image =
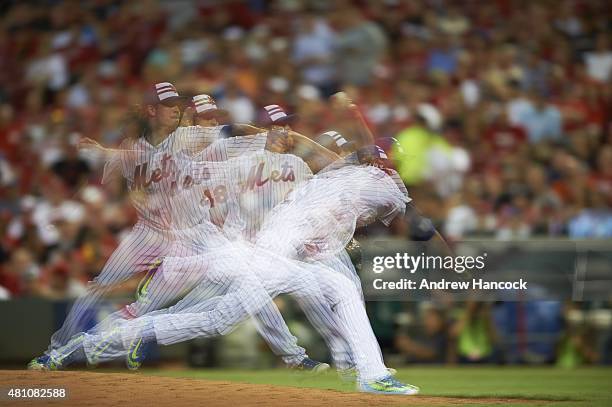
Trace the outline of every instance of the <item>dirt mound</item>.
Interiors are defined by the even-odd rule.
[[[61,388],[66,389],[68,399],[20,399],[8,405],[24,406],[31,405],[40,406],[44,405],[111,406],[129,405],[216,406],[230,407],[239,406],[349,406],[424,405],[428,406],[470,404],[502,405],[523,400],[517,400],[497,398],[461,398],[418,396],[381,396],[358,393],[350,393],[328,390],[285,387],[270,385],[259,385],[195,379],[158,377],[134,374],[100,373],[75,371],[65,372],[35,372],[14,370],[16,371],[0,371],[0,388],[4,394],[0,395],[0,405],[7,405],[7,392],[9,388]]]

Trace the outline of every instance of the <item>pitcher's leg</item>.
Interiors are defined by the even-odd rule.
[[[278,308],[273,304],[275,306],[266,306],[260,311],[253,315],[254,321],[259,333],[275,355],[281,357],[284,363],[289,366],[297,366],[308,356],[304,348],[297,344],[297,339],[289,330]]]
[[[345,277],[337,273],[325,271],[328,276],[322,276],[320,283],[321,289],[330,301],[335,301],[333,307],[351,350],[352,357],[357,368],[359,379],[363,382],[377,380],[389,375],[382,359],[380,348],[372,329],[360,296],[353,284]]]
[[[100,273],[89,285],[86,294],[78,298],[71,308],[61,328],[52,335],[48,351],[65,343],[78,332],[84,330],[84,324],[90,313],[96,311],[96,306],[109,290],[132,277],[137,273],[144,270],[158,258],[163,245],[163,238],[153,231],[136,227],[120,244],[111,256]]]

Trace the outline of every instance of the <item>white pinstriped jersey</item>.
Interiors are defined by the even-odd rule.
[[[231,137],[229,138],[222,138],[209,145],[198,153],[194,155],[194,160],[199,161],[226,161],[244,155],[264,150],[267,142],[267,132],[263,132],[255,135]]]
[[[340,168],[320,173],[290,194],[288,199],[273,209],[263,225],[257,243],[274,251],[290,257],[319,260],[338,254],[346,245],[352,237],[356,227],[368,224],[377,219],[387,224],[396,216],[405,210],[405,204],[411,200],[383,170],[370,166],[347,165]]]
[[[117,153],[113,154],[104,167],[103,184],[107,181],[113,172],[119,171],[127,181],[131,201],[137,211],[140,223],[161,229],[169,229],[172,224],[172,218],[168,200],[175,194],[174,190],[189,182],[190,174],[186,173],[177,165],[176,160],[191,156],[220,137],[222,126],[212,127],[191,126],[178,128],[156,146],[151,145],[145,138],[131,139],[125,139]]]
[[[223,162],[264,150],[267,142],[267,133],[261,133],[256,135],[221,139],[212,144],[194,157],[194,160],[198,160],[202,162]],[[219,226],[223,225],[228,212],[228,205],[232,199],[227,195],[234,191],[228,191],[228,187],[233,181],[230,174],[225,174],[225,180],[217,185],[212,186],[208,191],[202,189],[202,193],[211,200],[210,215],[213,222]],[[229,163],[224,168],[228,167]]]
[[[164,189],[168,194],[165,204],[170,211],[171,228],[181,230],[193,227],[211,219],[211,217],[225,210],[228,199],[227,183],[232,181],[226,172],[227,165],[225,160],[264,149],[268,136],[264,133],[253,136],[235,137],[227,139],[219,139],[194,155],[178,152],[175,156],[174,164],[176,168],[178,183],[173,179],[165,182],[171,182]]]
[[[219,189],[224,189],[226,181],[225,172],[225,162],[197,162],[187,155],[178,154],[175,162],[180,171],[182,182],[179,186],[173,185],[166,189],[169,193],[164,200],[164,204],[169,212],[169,217],[171,221],[169,228],[173,230],[184,230],[210,221],[210,210],[215,207],[220,199]]]
[[[360,163],[357,157],[357,153],[351,153],[345,157],[330,164],[321,170],[318,174],[322,175],[330,171],[336,170],[348,166],[356,166],[365,165]],[[398,172],[393,169],[385,169],[385,171],[393,180],[401,192],[409,199],[409,193]],[[408,202],[412,201],[410,198]]]
[[[228,166],[228,179],[231,180],[232,196],[237,202],[236,210],[229,213],[225,221],[224,229],[233,231],[253,243],[261,225],[271,210],[285,199],[290,192],[302,183],[312,178],[313,174],[307,164],[300,158],[294,155],[274,153],[266,150],[262,150],[252,154],[246,154],[227,162]]]

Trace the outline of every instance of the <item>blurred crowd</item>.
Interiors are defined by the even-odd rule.
[[[575,303],[563,303],[555,301],[534,301],[530,302],[483,303],[470,302],[460,307],[440,307],[424,302],[411,313],[404,310],[408,323],[399,324],[392,339],[392,350],[400,355],[403,363],[461,363],[465,364],[488,363],[506,364],[511,363],[554,364],[561,367],[574,367],[586,364],[612,364],[612,332],[610,328],[612,314],[608,307],[579,305]]]
[[[608,365],[612,363],[612,313],[609,305],[601,304],[597,306],[555,301],[507,302],[469,302],[454,306],[443,306],[439,303],[424,301],[420,302],[388,303],[376,302],[368,303],[368,311],[371,316],[372,324],[388,364],[399,366],[410,364],[553,364],[560,367],[570,368],[590,364],[603,364]],[[299,336],[310,353],[325,348],[324,343],[309,335]],[[308,326],[307,321],[294,317],[291,329],[297,332],[305,331],[300,325]],[[254,332],[250,341],[256,340],[257,332],[251,327]],[[324,353],[316,356],[322,359],[326,357]],[[244,348],[250,347],[245,340]],[[282,301],[281,308],[287,308]],[[235,343],[238,339],[234,338],[230,341]],[[227,362],[222,358],[220,363]]]
[[[511,302],[469,302],[451,307],[431,302],[424,301],[417,303],[368,302],[368,309],[374,330],[388,366],[398,366],[420,364],[527,364],[550,365],[566,368],[597,364],[612,365],[612,312],[609,306],[589,306],[551,301]],[[195,367],[244,367],[261,368],[282,365],[258,334],[255,324],[251,322],[241,325],[233,334],[212,340],[195,340],[190,346],[186,362]],[[291,329],[299,338],[299,343],[307,349],[310,356],[320,360],[331,360],[323,342],[294,304],[281,298],[276,301]]]
[[[356,124],[336,117],[327,97],[344,89],[358,105],[376,137],[396,137],[402,148],[394,148],[392,157],[416,204],[450,240],[474,235],[505,240],[535,236],[582,238],[612,238],[612,26],[610,3],[605,0],[528,1],[524,0],[470,1],[323,1],[319,0],[237,1],[194,0],[125,2],[113,0],[65,1],[11,1],[0,3],[0,299],[27,296],[70,299],[83,293],[87,282],[97,273],[136,218],[120,182],[100,188],[99,181],[102,164],[96,157],[81,155],[75,147],[79,137],[86,136],[110,146],[120,143],[122,118],[130,107],[140,102],[145,87],[161,80],[174,82],[183,94],[209,93],[239,122],[258,122],[263,105],[276,103],[301,117],[294,129],[312,137],[326,130],[337,130],[350,139]]]

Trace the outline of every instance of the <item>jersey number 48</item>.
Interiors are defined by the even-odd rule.
[[[209,203],[211,208],[215,207],[215,203],[221,204],[225,203],[227,198],[227,190],[224,185],[216,186],[212,192],[208,188],[203,191],[203,197],[200,204],[205,204],[206,199]]]

